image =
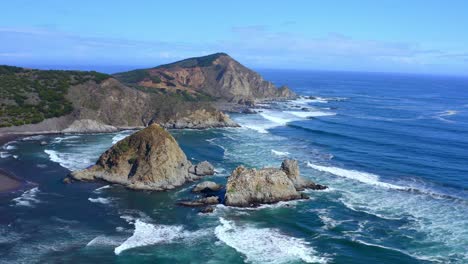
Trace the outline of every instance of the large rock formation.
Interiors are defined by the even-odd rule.
[[[255,206],[259,204],[267,204],[291,200],[300,199],[306,197],[298,191],[304,188],[320,186],[324,188],[314,188],[321,189],[327,188],[324,186],[313,184],[313,182],[300,177],[297,161],[285,160],[280,169],[271,168],[255,169],[248,169],[242,166],[236,168],[229,177],[226,188],[225,201],[225,205],[240,207]]]
[[[208,95],[212,97],[238,103],[247,104],[252,102],[256,99],[287,99],[297,97],[291,90],[284,86],[278,88],[270,82],[266,81],[257,73],[247,68],[235,60],[225,53],[217,53],[210,55],[201,57],[191,58],[149,69],[144,69],[115,74],[115,77],[126,83],[152,88],[164,89],[169,91],[178,89],[190,93],[199,93]]]
[[[104,152],[94,166],[84,170],[72,172],[71,177],[77,180],[87,181],[98,179],[113,183],[117,183],[133,189],[154,190],[163,190],[172,189],[183,184],[188,181],[199,179],[202,174],[196,175],[188,172],[191,166],[192,166],[174,138],[165,130],[157,124],[154,124],[120,141],[108,150]]]

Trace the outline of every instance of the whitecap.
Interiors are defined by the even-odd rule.
[[[94,190],[95,193],[99,193],[103,191],[102,190],[106,189],[111,188],[111,185],[107,185],[100,187]]]
[[[63,141],[67,141],[71,139],[78,139],[81,137],[77,135],[70,135],[72,136],[57,137],[53,139],[52,143],[61,143]]]
[[[7,152],[0,152],[0,158],[7,158],[11,156],[12,155]]]
[[[454,110],[445,110],[447,111],[440,112],[438,116],[450,116],[458,114],[458,111]]]
[[[34,204],[36,204],[40,202],[36,197],[39,192],[39,191],[38,187],[36,187],[26,191],[20,196],[16,198],[12,199],[16,206],[23,206],[30,207],[34,207]]]
[[[22,138],[21,140],[24,141],[36,141],[44,139],[46,137],[43,135],[34,135],[36,136],[31,136]]]
[[[118,134],[112,138],[112,143],[113,145],[120,141],[121,140],[127,137],[129,135],[125,134]]]
[[[11,142],[9,143],[8,144],[3,146],[4,149],[7,150],[12,150],[18,148],[16,146],[12,145],[11,146]]]
[[[118,237],[113,237],[101,235],[99,235],[87,243],[86,247],[99,246],[116,246],[121,244],[123,239],[122,239]]]
[[[273,154],[277,156],[280,156],[281,157],[290,155],[290,153],[285,151],[278,151],[273,149],[271,150],[272,154]]]
[[[237,226],[234,222],[220,218],[221,225],[218,225],[215,229],[215,234],[217,238],[246,257],[246,262],[257,263],[286,263],[299,260],[309,263],[326,263],[328,258],[316,256],[316,251],[305,240],[285,235],[274,229],[266,228],[257,228],[250,226]]]
[[[337,114],[332,112],[316,111],[285,111],[285,113],[291,114],[298,117],[303,118],[319,117],[328,116],[333,116]]]
[[[94,163],[93,162],[89,156],[84,153],[73,153],[59,152],[55,150],[47,149],[43,151],[49,155],[49,159],[54,162],[58,163],[63,167],[73,171],[74,170],[82,169],[85,168],[90,165]]]
[[[307,166],[316,170],[333,174],[334,175],[347,178],[371,185],[392,189],[403,190],[407,190],[408,188],[380,181],[379,176],[371,173],[363,172],[355,170],[349,170],[336,167],[330,167],[312,164],[308,161]]]
[[[108,198],[99,197],[97,198],[88,198],[89,201],[93,203],[109,204],[111,203],[111,200]]]
[[[207,234],[206,230],[201,230],[193,232],[187,231],[181,226],[169,225],[159,225],[142,222],[139,218],[134,222],[135,228],[133,235],[127,239],[120,245],[114,249],[114,253],[118,255],[124,251],[133,248],[165,243],[171,243],[185,239],[194,239]]]

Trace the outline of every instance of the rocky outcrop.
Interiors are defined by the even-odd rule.
[[[133,189],[152,190],[163,190],[172,189],[183,184],[188,181],[199,179],[201,177],[188,172],[191,165],[186,156],[179,146],[174,138],[165,130],[157,124],[154,124],[118,142],[108,150],[102,154],[94,166],[84,170],[72,172],[71,177],[77,180],[85,181],[98,180],[102,180],[113,183],[117,183]]]
[[[214,205],[219,203],[219,198],[216,196],[210,196],[208,197],[202,198],[195,200],[179,201],[178,204],[183,206],[192,207],[197,207],[210,205]]]
[[[257,73],[247,68],[235,60],[225,53],[217,53],[201,57],[191,58],[149,69],[145,69],[115,74],[114,76],[124,82],[150,88],[156,88],[170,90],[180,90],[189,93],[199,93],[208,95],[214,98],[247,105],[251,104],[257,99],[284,99],[295,98],[297,95],[285,86],[278,88],[270,82],[266,81]]]
[[[80,133],[95,132],[100,133],[111,132],[115,132],[119,130],[118,128],[104,124],[98,121],[89,119],[83,119],[79,120],[76,120],[69,126],[61,132],[68,133]]]
[[[298,191],[315,185],[312,181],[306,180],[300,177],[297,161],[285,160],[280,169],[271,168],[255,169],[248,169],[242,166],[237,167],[228,178],[225,197],[225,204],[229,206],[243,207],[254,206],[261,204],[266,204],[275,203],[281,201],[285,201],[306,198]]]
[[[288,177],[293,183],[296,189],[299,191],[306,189],[310,189],[319,190],[325,189],[328,187],[318,184],[317,184],[310,180],[302,177],[300,176],[300,172],[297,160],[293,160],[287,159],[283,161],[281,165],[281,169]]]
[[[196,193],[203,192],[215,192],[221,190],[223,186],[212,181],[205,181],[196,185],[192,190],[192,192]]]
[[[202,161],[204,162],[201,162],[192,168],[190,168],[194,171],[193,173],[200,176],[213,175],[214,175],[215,172],[214,167],[212,164],[207,161]]]
[[[229,115],[223,113],[219,111],[208,111],[205,109],[200,109],[189,113],[185,116],[180,117],[176,116],[173,118],[164,122],[160,122],[161,125],[166,128],[179,129],[189,128],[190,129],[199,129],[219,127],[239,127],[239,125],[230,119]]]

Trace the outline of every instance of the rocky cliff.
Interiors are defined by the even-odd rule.
[[[0,132],[107,132],[130,127],[143,127],[152,123],[159,123],[172,128],[199,128],[237,126],[228,116],[215,109],[209,102],[192,97],[185,97],[178,93],[166,93],[156,90],[148,91],[126,85],[108,75],[91,72],[65,71],[45,71],[3,66],[0,69],[0,124]]]
[[[174,138],[163,128],[156,124],[154,124],[118,142],[108,150],[102,154],[94,166],[84,170],[72,172],[70,176],[74,179],[82,181],[103,180],[112,183],[120,184],[132,189],[149,190],[163,190],[172,189],[183,184],[188,181],[193,181],[207,174],[211,174],[211,170],[203,171],[197,170],[197,166],[192,166]],[[205,163],[198,165],[198,166],[207,167]]]
[[[190,94],[201,94],[231,102],[242,103],[251,102],[258,99],[285,99],[297,97],[294,93],[285,86],[278,88],[270,82],[266,81],[257,73],[247,68],[235,60],[225,53],[217,53],[210,55],[201,57],[191,58],[149,69],[144,69],[115,74],[115,77],[125,83],[151,88],[167,90],[167,91],[180,90]]]

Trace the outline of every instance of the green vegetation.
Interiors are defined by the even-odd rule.
[[[0,66],[0,127],[4,127],[38,123],[47,118],[63,116],[72,112],[73,108],[72,103],[65,98],[70,86],[84,83],[88,81],[94,81],[99,83],[110,77],[109,75],[92,71],[91,72],[73,71],[43,70],[33,70],[10,66]]]
[[[206,67],[212,65],[213,61],[220,57],[221,56],[229,56],[225,53],[216,53],[210,55],[185,59],[180,61],[168,64],[161,65],[154,68],[169,68],[177,66],[186,68],[197,67]]]
[[[116,145],[115,143],[114,149],[117,153],[118,154],[122,154],[126,152],[130,149],[130,147],[128,139],[120,141]]]
[[[146,78],[151,78],[150,74],[149,73],[146,69],[136,69],[138,70],[134,70],[126,72],[115,74],[115,77],[119,80],[124,83],[130,84],[134,84],[139,82]],[[160,78],[159,81],[161,81]]]

